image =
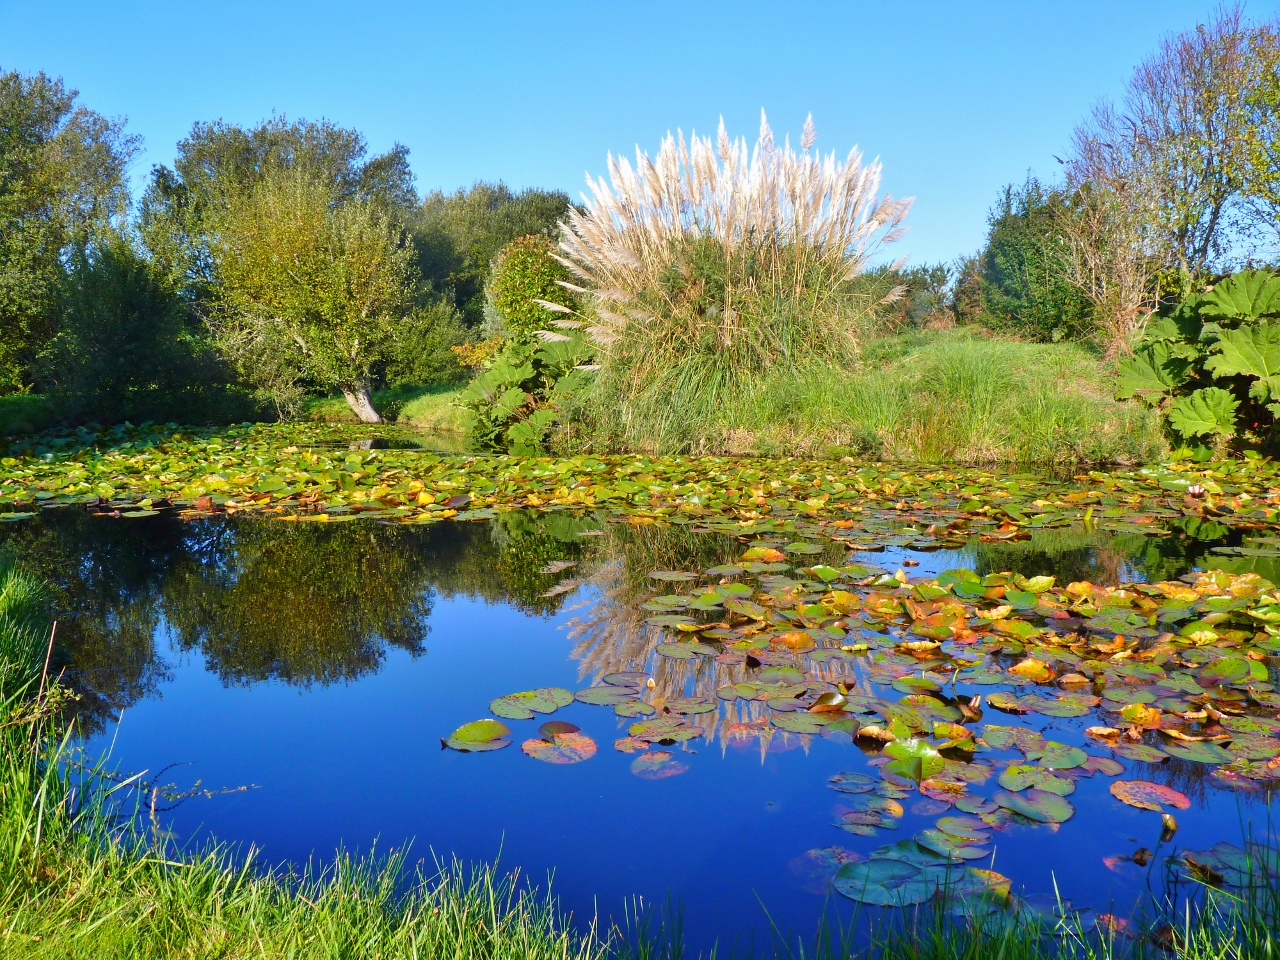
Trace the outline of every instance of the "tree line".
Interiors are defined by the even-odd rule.
[[[405,146],[372,156],[361,133],[329,123],[275,117],[248,128],[219,120],[197,124],[178,145],[173,165],[155,165],[135,206],[127,180],[141,145],[124,124],[87,108],[59,78],[0,71],[0,395],[33,391],[51,396],[61,414],[71,420],[169,419],[227,421],[268,413],[291,414],[306,393],[342,391],[362,420],[377,421],[370,392],[379,383],[445,381],[458,377],[456,347],[484,324],[484,287],[490,260],[515,237],[552,233],[570,203],[565,193],[484,183],[450,194],[416,192]]]

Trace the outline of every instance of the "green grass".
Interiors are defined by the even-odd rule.
[[[373,405],[386,420],[423,432],[463,433],[463,410],[452,404],[464,388],[456,384],[424,387],[410,384],[403,384],[374,392]],[[333,423],[354,423],[359,422],[342,396],[324,398],[314,398],[304,402],[304,416],[310,420]]]
[[[48,428],[54,420],[54,412],[51,404],[44,396],[35,394],[14,394],[0,397],[0,437],[31,434]]]
[[[653,432],[668,444],[714,453],[831,455],[845,454],[909,462],[1060,464],[1073,463],[1136,463],[1157,459],[1167,452],[1156,415],[1138,405],[1114,400],[1111,377],[1097,356],[1079,344],[1036,344],[960,331],[915,332],[870,342],[852,370],[814,364],[797,373],[768,376],[737,401],[723,403],[701,420],[670,411],[670,425],[682,424],[683,436],[671,434],[665,426]]]

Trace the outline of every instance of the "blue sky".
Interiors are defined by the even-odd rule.
[[[0,68],[59,74],[101,113],[126,116],[147,150],[134,175],[141,184],[152,163],[171,162],[175,144],[198,119],[251,123],[276,111],[292,117],[325,117],[363,131],[375,152],[398,140],[408,146],[420,190],[457,187],[481,179],[564,189],[578,198],[586,171],[602,174],[607,151],[653,150],[668,129],[712,131],[722,114],[732,134],[754,136],[762,106],[777,133],[797,138],[806,114],[813,112],[822,150],[844,153],[855,143],[884,162],[886,189],[916,199],[907,236],[893,251],[916,263],[954,258],[981,245],[987,211],[1001,186],[1032,171],[1053,177],[1073,126],[1100,97],[1116,97],[1132,69],[1169,32],[1188,29],[1209,12],[1212,0],[1095,0],[996,2],[805,2],[613,2],[292,3],[0,2]],[[1252,16],[1276,16],[1280,0],[1252,0],[1247,9]]]

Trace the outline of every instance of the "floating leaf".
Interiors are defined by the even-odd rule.
[[[642,779],[651,780],[659,780],[682,774],[689,768],[668,751],[649,751],[638,756],[632,761],[630,769],[633,774]]]
[[[915,841],[925,848],[951,860],[974,860],[988,857],[991,851],[955,837],[940,830],[934,829],[919,832],[914,836]]]
[[[503,739],[510,734],[510,729],[499,721],[487,718],[465,724],[454,731],[450,737],[442,741],[446,746],[461,752],[483,752],[496,750],[510,745],[511,740]]]
[[[1032,820],[1045,823],[1061,823],[1071,818],[1075,811],[1071,803],[1063,797],[1042,790],[1032,789],[1026,795],[1004,791],[997,792],[994,799],[998,805]]]
[[[639,689],[627,686],[606,684],[592,687],[577,691],[573,698],[580,702],[592,705],[613,706],[637,699],[639,695]]]
[[[1210,687],[1226,684],[1236,683],[1249,677],[1251,673],[1249,661],[1243,657],[1229,656],[1224,656],[1215,659],[1199,671],[1196,676],[1197,682],[1204,687]]]
[[[1123,758],[1135,761],[1153,763],[1161,762],[1167,759],[1168,755],[1163,750],[1143,743],[1124,740],[1120,740],[1111,747],[1117,755]]]
[[[490,702],[489,709],[495,715],[505,719],[522,720],[531,719],[535,713],[547,714],[574,701],[574,693],[558,687],[548,687],[506,695]]]
[[[1110,786],[1110,791],[1116,798],[1133,807],[1160,812],[1162,804],[1184,810],[1190,808],[1190,800],[1183,794],[1169,787],[1147,781],[1136,780],[1134,781],[1115,781]]]
[[[1206,741],[1196,742],[1188,742],[1175,741],[1165,744],[1164,748],[1169,755],[1185,760],[1208,764],[1223,764],[1232,762],[1235,758],[1220,745]]]
[[[1056,770],[1061,769],[1071,769],[1083,765],[1088,759],[1088,755],[1078,748],[1049,740],[1041,750],[1037,751],[1039,765],[1048,769]]]
[[[832,885],[839,893],[856,901],[870,905],[903,907],[923,902],[934,894],[934,886],[926,881],[918,867],[904,861],[884,859],[872,859],[864,862],[843,864],[833,879]]]
[[[548,739],[532,739],[524,741],[521,748],[526,754],[540,761],[557,764],[565,764],[576,763],[588,759],[596,753],[596,744],[589,736],[575,732],[553,733]]]
[[[875,780],[867,775],[855,772],[841,772],[830,778],[829,785],[832,789],[849,794],[859,794],[871,792],[875,785]]]

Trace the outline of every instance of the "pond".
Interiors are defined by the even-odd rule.
[[[1231,882],[1231,850],[1182,856],[1253,837],[1275,843],[1268,812],[1280,771],[1258,772],[1279,748],[1276,641],[1232,635],[1186,582],[1170,594],[1106,591],[1123,582],[1167,581],[1213,567],[1274,577],[1275,552],[1221,526],[1176,526],[1160,537],[1075,526],[1036,531],[1029,538],[920,550],[886,536],[887,549],[756,535],[749,543],[702,527],[626,524],[597,511],[509,512],[485,520],[413,526],[363,520],[325,524],[149,511],[129,520],[61,506],[0,528],[0,538],[54,585],[60,611],[58,665],[74,689],[89,753],[166,788],[157,800],[159,822],[180,844],[211,838],[260,849],[268,862],[328,860],[337,848],[386,850],[412,841],[415,857],[494,861],[553,888],[575,916],[620,919],[633,898],[683,906],[685,938],[694,947],[767,942],[773,926],[808,937],[825,909],[846,920],[868,903],[918,903],[921,890],[961,875],[967,895],[1005,883],[1029,904],[1048,903],[1056,889],[1077,908],[1124,917],[1150,911],[1152,898],[1190,889],[1189,870]],[[497,714],[509,732],[506,749],[465,753],[442,743],[464,724]],[[1149,810],[1119,802],[1112,786],[1132,781]],[[1181,631],[1177,654],[1145,654]],[[1213,676],[1215,659],[1246,671]],[[850,898],[830,892],[837,867]],[[1177,832],[1163,829],[1161,811],[1177,816]],[[1186,739],[1155,729],[1145,710]],[[1228,614],[1254,601],[1222,603]]]

